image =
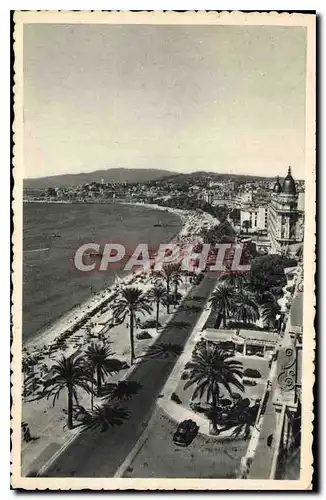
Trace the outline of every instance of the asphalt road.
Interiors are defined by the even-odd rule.
[[[165,359],[156,358],[152,359],[145,358],[138,364],[128,380],[140,383],[142,387],[139,393],[122,405],[130,412],[129,418],[121,426],[112,428],[105,432],[99,430],[82,432],[76,439],[48,470],[43,476],[48,477],[113,477],[116,471],[133,448],[146,426],[155,408],[155,403],[177,360],[177,356],[171,356]],[[163,330],[155,344],[171,343],[184,347],[202,310],[192,312],[181,310],[175,314],[173,322],[185,322],[189,324],[186,328],[180,329],[172,325]],[[190,299],[194,296],[208,297],[216,283],[216,277],[206,276],[200,284],[192,289],[184,305],[195,304]]]
[[[153,423],[151,420],[151,428],[146,440],[124,473],[123,478],[181,478],[236,479],[236,470],[240,465],[241,457],[245,455],[248,445],[248,441],[240,440],[221,440],[211,437],[198,434],[190,444],[186,447],[177,446],[173,441],[173,435],[176,429],[176,424],[158,407],[154,414]]]

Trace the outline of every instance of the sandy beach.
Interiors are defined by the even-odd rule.
[[[69,329],[75,329],[79,323],[85,321],[83,328],[84,330],[88,323],[94,323],[94,314],[101,315],[101,310],[107,306],[114,296],[116,292],[116,285],[111,285],[94,295],[68,312],[25,344],[25,354],[29,355],[35,353],[45,346],[49,347],[62,335]],[[202,212],[188,211],[171,208],[167,208],[157,205],[151,204],[133,203],[137,206],[141,206],[157,210],[168,211],[178,216],[182,221],[182,230],[172,239],[178,242],[197,239],[203,228],[208,228],[218,225],[219,221],[208,213]],[[144,283],[139,284],[139,278],[142,273],[141,271],[137,271],[120,280],[121,284],[127,285],[133,282],[143,287]]]

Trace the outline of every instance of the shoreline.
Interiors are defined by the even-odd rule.
[[[53,345],[69,331],[69,336],[79,329],[81,329],[112,300],[117,292],[117,284],[113,283],[108,286],[87,299],[83,302],[75,306],[52,323],[39,332],[32,338],[27,340],[26,343],[22,343],[22,348],[26,351],[36,351],[46,345]],[[119,204],[124,204],[140,206],[147,208],[170,212],[178,216],[181,220],[181,229],[171,238],[170,242],[183,238],[196,236],[193,229],[194,224],[197,230],[204,227],[204,224],[218,225],[219,221],[209,214],[204,212],[200,213],[152,204],[136,202],[122,202]],[[119,280],[121,285],[129,285],[143,274],[143,270],[137,270],[124,277]],[[197,219],[196,225],[194,219]],[[201,219],[201,224],[198,220]]]

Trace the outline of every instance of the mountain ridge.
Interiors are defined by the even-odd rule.
[[[65,187],[94,182],[101,182],[101,180],[108,183],[127,183],[153,181],[168,177],[174,174],[173,172],[161,169],[149,169],[141,168],[137,169],[119,168],[110,168],[110,169],[74,174],[63,174],[34,178],[28,178],[24,179],[24,188],[34,188]]]
[[[122,168],[112,168],[105,170],[98,170],[91,172],[72,174],[62,174],[37,178],[30,178],[24,179],[24,189],[42,189],[58,187],[63,188],[93,182],[101,182],[102,178],[104,183],[123,183],[146,182],[150,184],[165,180],[170,181],[172,180],[177,183],[187,182],[191,179],[195,181],[208,176],[217,181],[230,180],[244,182],[248,182],[258,180],[271,180],[275,176],[262,176],[250,174],[244,174],[224,173],[205,171],[197,171],[189,173],[174,172],[162,169],[138,168],[134,169]]]

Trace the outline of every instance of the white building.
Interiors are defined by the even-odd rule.
[[[268,208],[264,206],[250,206],[249,203],[247,207],[243,206],[240,212],[240,225],[241,229],[247,231],[247,228],[249,233],[253,233],[259,231],[267,231],[268,219]],[[248,227],[244,224],[245,220],[249,222]]]

